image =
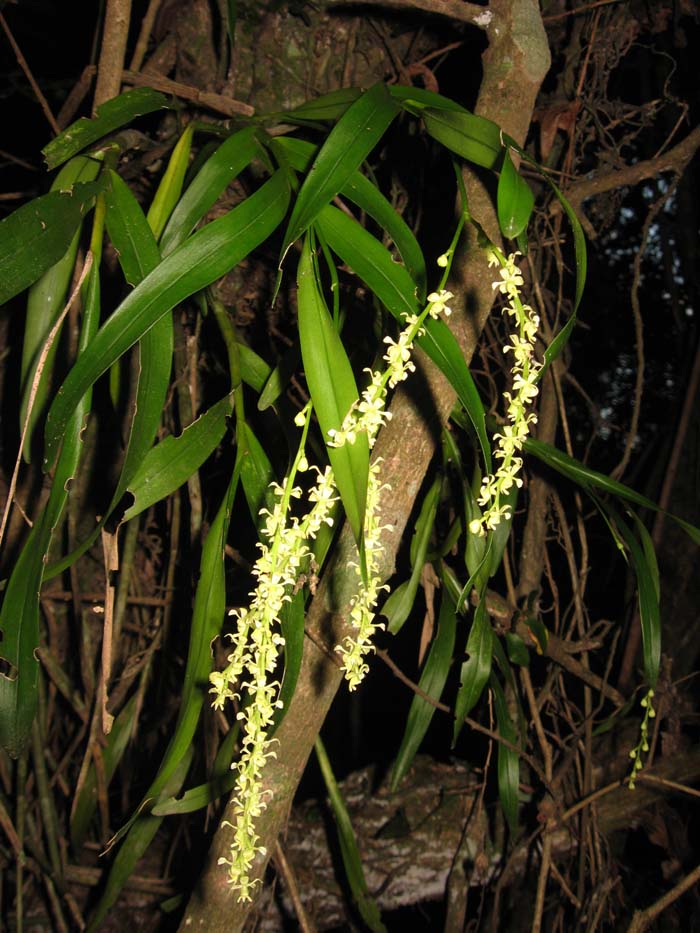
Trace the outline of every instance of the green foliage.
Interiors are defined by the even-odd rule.
[[[36,518],[6,581],[0,613],[0,743],[12,757],[22,754],[38,705],[39,599],[43,583],[81,559],[110,518],[118,526],[169,500],[216,459],[218,498],[207,497],[211,522],[202,540],[177,720],[137,811],[114,839],[121,844],[90,928],[96,930],[166,816],[209,806],[235,785],[236,728],[232,728],[195,782],[189,773],[214,663],[210,647],[225,625],[227,587],[224,560],[237,495],[246,498],[232,531],[238,548],[255,532],[262,556],[280,546],[274,530],[275,490],[282,490],[284,519],[293,531],[304,521],[293,509],[303,492],[272,485],[283,479],[280,463],[294,462],[289,482],[304,485],[307,453],[322,473],[328,463],[344,514],[356,540],[363,587],[379,589],[384,580],[369,580],[366,550],[382,464],[369,465],[371,440],[363,433],[339,447],[331,441],[350,411],[370,407],[363,370],[377,371],[376,358],[414,349],[394,344],[392,335],[416,324],[416,343],[441,371],[459,398],[450,429],[443,434],[443,466],[417,506],[408,579],[395,589],[381,608],[391,634],[409,630],[424,567],[432,563],[442,583],[437,631],[429,647],[394,767],[393,788],[403,779],[432,721],[435,708],[428,700],[448,702],[454,713],[453,743],[489,686],[498,729],[498,784],[503,813],[512,833],[517,831],[520,766],[517,691],[510,664],[527,665],[532,647],[512,632],[496,633],[488,610],[488,586],[500,569],[513,534],[517,484],[498,500],[503,519],[477,535],[487,517],[478,490],[493,468],[492,444],[479,391],[450,325],[430,313],[441,301],[464,224],[471,222],[462,185],[462,211],[440,273],[429,270],[418,238],[378,186],[367,164],[397,117],[421,125],[437,145],[498,177],[496,210],[503,237],[522,241],[533,213],[534,192],[516,169],[511,154],[534,163],[498,126],[429,91],[378,84],[366,91],[345,88],[284,113],[285,136],[265,133],[275,114],[236,129],[187,176],[198,127],[190,123],[178,139],[147,212],[115,167],[116,132],[139,116],[168,106],[165,97],[150,90],[129,91],[100,108],[95,120],[81,119],[44,149],[49,168],[64,165],[50,192],[21,207],[0,224],[0,302],[29,290],[22,363],[22,421],[38,428],[58,357],[49,355],[32,411],[27,400],[43,345],[64,304],[86,218],[92,210],[91,269],[84,286],[79,348],[44,421],[44,469],[52,474],[47,504]],[[132,403],[118,412],[128,427],[109,505],[89,536],[46,568],[73,480],[81,468],[82,438],[93,386],[136,346],[138,357]],[[651,538],[638,516],[615,505],[616,500],[641,508],[656,508],[649,499],[531,437],[521,447],[590,494],[629,560],[637,581],[646,679],[651,688],[658,678],[661,648],[660,579]],[[212,285],[262,252],[279,257],[296,313],[299,335],[281,358],[266,360],[247,344]],[[178,435],[164,420],[174,354],[173,311],[190,298],[218,327],[228,359],[230,390],[207,391],[200,410]],[[294,695],[304,654],[304,613],[341,516],[337,502],[325,517],[293,585],[285,580],[277,660],[258,675],[277,677],[279,702],[269,734],[278,727]],[[356,842],[325,753],[316,747],[337,822],[341,852],[356,907],[369,929],[384,929],[366,885]],[[544,352],[545,366],[557,357],[572,331],[586,276],[585,240],[575,214],[545,173],[572,226],[576,268],[573,313]],[[104,751],[104,778],[108,784],[126,748],[138,713],[132,696],[120,710]],[[86,839],[94,815],[98,774],[91,765],[77,797],[70,828],[74,846]],[[119,261],[123,298],[114,309],[102,308],[102,235],[105,228]],[[343,290],[347,276],[370,291],[376,313],[371,334]],[[220,202],[229,185],[245,172],[246,192],[233,207]],[[547,649],[546,627],[534,617],[531,625],[541,652]],[[448,532],[444,528],[448,487],[457,489]],[[240,711],[250,712],[243,684],[235,695]],[[236,26],[236,3],[227,4],[230,35]],[[301,407],[304,426],[300,448],[294,423]],[[678,520],[696,544],[700,531]],[[300,384],[310,406],[298,405]],[[449,688],[451,669],[460,680]]]

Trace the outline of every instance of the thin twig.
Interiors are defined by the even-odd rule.
[[[33,76],[32,72],[17,43],[2,13],[0,11],[0,23],[12,48],[18,63],[27,78],[41,108],[54,133],[57,135],[60,133],[60,128],[46,99]]]
[[[128,69],[122,72],[123,83],[127,85],[148,87],[191,102],[229,117],[254,115],[255,109],[251,105],[220,94],[205,91],[152,73],[144,74]]]
[[[676,791],[700,798],[700,790],[688,786],[680,783],[650,774],[642,772],[637,775],[636,780],[652,784],[660,785]]]
[[[279,840],[275,843],[274,861],[283,878],[294,908],[300,929],[304,933],[316,933],[316,928],[309,918],[302,901],[296,877],[291,865],[288,861]]]
[[[148,44],[158,11],[163,0],[150,0],[149,5],[142,19],[138,39],[129,65],[129,69],[134,72],[140,71],[147,50]]]
[[[677,174],[673,182],[651,206],[644,221],[640,246],[635,255],[633,266],[633,278],[630,295],[635,334],[635,346],[637,362],[634,393],[631,406],[632,411],[630,425],[627,434],[622,458],[610,474],[613,479],[621,479],[629,463],[638,435],[645,370],[644,329],[639,296],[642,263],[647,247],[651,230],[659,213],[674,194],[681,176]]]
[[[561,13],[549,15],[542,18],[544,23],[552,22],[572,16],[581,15],[599,7],[616,3],[621,2],[621,0],[595,0],[595,1],[573,9]]]
[[[643,933],[654,920],[669,906],[700,880],[700,866],[698,866],[668,892],[652,905],[644,910],[635,912],[631,923],[628,929],[628,933]]]

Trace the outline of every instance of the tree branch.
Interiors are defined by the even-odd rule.
[[[128,37],[131,12],[131,0],[107,0],[102,42],[98,66],[94,103],[95,109],[105,102],[119,95],[120,91]]]
[[[684,140],[668,151],[658,156],[615,171],[577,182],[565,189],[566,197],[580,218],[583,200],[623,187],[633,186],[644,180],[655,177],[662,172],[667,171],[682,172],[700,147],[700,127],[695,127]],[[562,211],[560,201],[551,204],[550,213],[554,216]]]
[[[460,0],[326,0],[326,7],[349,6],[371,6],[394,9],[411,10],[417,10],[434,15],[443,16],[461,22],[468,23],[482,29],[487,29],[493,18],[493,12],[487,7]]]

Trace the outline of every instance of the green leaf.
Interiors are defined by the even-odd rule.
[[[92,119],[82,118],[75,122],[49,143],[42,151],[49,171],[54,169],[92,143],[138,117],[157,110],[172,107],[167,97],[155,91],[147,88],[138,88],[126,92],[102,104],[97,110],[96,117]]]
[[[338,120],[347,110],[362,94],[362,89],[352,87],[339,89],[305,102],[290,110],[284,111],[284,118],[293,122],[297,120],[305,122],[311,121]]]
[[[493,650],[493,634],[488,614],[486,610],[486,602],[482,591],[474,612],[474,616],[466,647],[467,660],[461,665],[460,678],[460,685],[456,700],[453,736],[453,748],[464,724],[464,720],[479,700],[490,674]]]
[[[61,441],[67,420],[82,395],[118,358],[178,303],[225,274],[271,234],[285,214],[288,200],[288,189],[285,176],[278,171],[264,186],[227,214],[200,230],[159,264],[121,304],[98,332],[88,352],[73,367],[52,405],[47,420],[44,467],[50,469]]]
[[[506,631],[505,636],[506,647],[508,659],[511,663],[526,667],[529,666],[530,656],[527,646],[521,637],[515,633]]]
[[[410,557],[412,568],[411,576],[406,585],[394,590],[386,601],[380,613],[388,619],[387,628],[391,634],[396,635],[400,630],[411,612],[417,593],[434,525],[440,498],[443,477],[439,475],[434,481],[423,501],[415,526],[412,540]]]
[[[109,911],[116,901],[122,889],[132,875],[139,860],[147,850],[162,822],[162,818],[149,815],[145,815],[140,818],[118,853],[111,867],[105,888],[87,927],[87,933],[97,933]],[[190,747],[181,759],[163,788],[162,797],[171,797],[178,793],[184,782],[191,763],[193,751]]]
[[[66,425],[63,447],[57,465],[47,505],[34,525],[9,578],[0,612],[0,659],[3,663],[0,675],[0,744],[13,757],[17,757],[25,746],[37,708],[38,690],[38,662],[35,653],[39,643],[39,598],[46,558],[54,531],[61,517],[68,495],[68,490],[78,468],[85,419],[90,409],[91,394],[88,390],[79,400]],[[90,343],[97,328],[100,313],[99,270],[97,259],[88,275],[78,352],[82,355]]]
[[[348,181],[340,190],[340,194],[355,204],[385,230],[394,243],[407,269],[418,289],[417,298],[419,302],[425,302],[427,275],[424,256],[414,234],[393,206],[370,180],[358,171],[353,173]],[[271,148],[278,153],[282,151],[289,164],[297,171],[306,172],[319,148],[306,141],[290,137],[280,137],[271,141]]]
[[[317,223],[329,246],[370,288],[397,320],[404,326],[406,315],[415,314],[422,310],[416,299],[414,283],[406,269],[395,262],[386,248],[356,221],[330,204],[320,212]],[[419,338],[418,343],[445,375],[457,393],[476,431],[487,468],[491,466],[491,452],[485,425],[485,413],[477,390],[456,339],[443,320],[428,318],[425,323],[426,334]]]
[[[363,871],[361,858],[351,821],[346,805],[336,781],[327,754],[319,735],[315,743],[316,755],[329,797],[337,828],[339,846],[348,884],[356,907],[365,925],[374,933],[386,933],[386,929],[382,922],[379,909],[367,886]]]
[[[140,206],[130,189],[120,176],[112,170],[108,170],[107,174],[109,185],[105,193],[107,231],[117,254],[125,279],[129,285],[136,286],[159,264],[161,257],[155,236]]]
[[[646,529],[638,518],[634,516],[635,521],[642,540],[641,544],[629,526],[616,511],[608,505],[607,509],[614,520],[617,530],[622,537],[629,552],[630,560],[636,576],[642,640],[644,672],[645,678],[650,687],[654,688],[658,680],[661,655],[661,632],[659,575],[654,546]]]
[[[308,236],[304,242],[298,269],[298,317],[300,341],[305,375],[324,441],[328,445],[330,430],[339,430],[346,415],[359,396],[351,366],[341,340],[333,325],[317,280]],[[327,446],[328,454],[344,509],[359,547],[362,540],[369,468],[369,450],[366,435],[362,434],[354,443],[336,447]]]
[[[263,411],[273,405],[285,390],[293,375],[297,372],[301,358],[300,346],[295,342],[292,346],[288,347],[275,367],[269,374],[258,400],[258,410]]]
[[[512,749],[498,742],[498,781],[500,802],[512,835],[517,834],[518,824],[519,760],[519,755]],[[496,676],[492,673],[490,683],[493,694],[498,730],[500,736],[515,745],[518,741],[518,736],[509,714],[504,691]]]
[[[392,85],[388,89],[392,97],[400,102],[410,113],[414,110],[429,107],[461,113],[467,113],[464,107],[452,100],[437,93],[416,86]]]
[[[29,398],[39,357],[49,334],[64,306],[74,268],[80,237],[82,222],[80,222],[64,255],[31,286],[28,295],[22,351],[20,381],[22,388],[22,399],[20,409],[20,434],[26,420]],[[27,441],[23,452],[26,462],[30,462],[30,447],[35,425],[43,413],[52,378],[54,361],[60,342],[57,336],[45,360],[42,375],[37,387],[27,432]],[[60,192],[78,182],[89,182],[94,180],[101,168],[100,163],[84,157],[76,157],[63,167],[52,184],[51,190]]]
[[[525,451],[535,456],[550,467],[578,484],[588,492],[596,489],[637,505],[663,514],[670,518],[683,529],[696,544],[700,545],[700,529],[662,509],[650,499],[627,486],[611,478],[592,469],[549,444],[529,437],[524,444]]]
[[[398,112],[398,107],[392,99],[383,84],[377,84],[352,103],[333,129],[320,149],[297,197],[283,242],[281,253],[282,259],[291,244],[302,235],[316,218],[320,210],[336,196],[379,141]]]
[[[148,222],[156,239],[159,240],[173,209],[180,199],[183,184],[188,165],[194,131],[194,124],[190,123],[186,128],[175,146],[169,160],[167,168],[160,181],[147,215]]]
[[[152,817],[161,817],[191,813],[206,807],[228,794],[236,785],[238,773],[230,770],[224,776],[214,777],[205,783],[189,789],[180,796],[173,796],[167,797],[163,793],[151,811]]]
[[[430,136],[450,150],[466,160],[488,169],[495,169],[502,153],[503,145],[500,128],[493,122],[464,110],[449,110],[426,107],[420,109],[419,113]]]
[[[0,222],[0,306],[36,281],[62,258],[69,248],[72,241],[95,197],[105,187],[102,180],[92,182],[76,183],[65,190],[50,192],[24,205]]]
[[[221,144],[201,168],[172,212],[160,242],[162,252],[165,257],[182,243],[189,236],[196,225],[212,207],[226,188],[251,162],[260,148],[256,138],[257,128],[247,127],[231,136]]]
[[[293,698],[302,664],[304,640],[304,624],[305,616],[303,591],[300,590],[293,594],[290,601],[284,603],[280,620],[282,634],[284,638],[284,673],[278,701],[282,704],[276,711],[270,735],[272,736],[283,720]]]
[[[268,504],[269,486],[274,478],[272,467],[266,453],[247,422],[239,423],[237,433],[241,471],[241,481],[253,522],[257,526],[260,522],[260,510]]]
[[[497,214],[501,231],[506,238],[515,238],[527,228],[534,204],[534,195],[529,185],[521,176],[513,164],[509,150],[506,148],[499,178],[497,193]]]
[[[492,577],[497,573],[502,561],[504,551],[511,532],[518,494],[517,486],[513,485],[507,494],[501,497],[501,504],[510,506],[511,519],[502,519],[496,527],[490,534],[490,545],[489,576]]]
[[[155,503],[167,497],[187,481],[199,468],[219,444],[226,430],[228,419],[233,409],[233,393],[229,393],[188,426],[178,437],[168,436],[146,454],[140,467],[128,483],[128,491],[134,496],[134,501],[124,514],[124,521],[130,520]]]
[[[244,344],[239,343],[238,347],[242,380],[245,384],[250,386],[255,392],[260,393],[270,377],[271,370],[268,364],[254,351]]]
[[[436,636],[430,648],[419,683],[421,691],[436,701],[440,700],[449,671],[453,655],[456,633],[456,609],[454,601],[445,588],[442,596]],[[391,789],[394,793],[408,771],[435,713],[435,707],[417,694],[413,699],[407,719],[403,738],[392,770]]]

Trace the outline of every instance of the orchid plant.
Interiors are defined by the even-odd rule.
[[[177,811],[208,686],[216,710],[235,709],[231,743],[221,745],[216,779],[186,791],[193,808],[213,803],[212,793],[233,790],[231,854],[223,860],[240,899],[251,898],[260,875],[261,847],[256,825],[265,808],[264,767],[275,751],[274,729],[283,718],[301,662],[305,606],[344,515],[357,548],[347,634],[335,648],[350,690],[362,684],[379,630],[398,631],[411,609],[437,510],[439,486],[418,520],[423,544],[416,572],[390,595],[382,571],[384,467],[372,448],[390,416],[390,393],[413,375],[415,347],[420,347],[449,380],[459,400],[452,426],[470,452],[474,481],[463,483],[465,520],[450,540],[467,564],[467,579],[436,557],[446,614],[469,628],[454,708],[455,737],[489,685],[503,742],[499,748],[499,790],[507,823],[517,831],[520,738],[503,696],[511,672],[485,609],[486,587],[501,565],[528,454],[539,458],[590,493],[623,544],[639,581],[645,676],[650,692],[657,681],[660,657],[658,591],[647,533],[603,503],[605,493],[642,507],[653,503],[529,436],[535,423],[538,383],[569,337],[582,294],[586,268],[585,242],[577,218],[552,181],[501,128],[437,94],[416,88],[378,86],[346,89],[284,113],[244,118],[233,128],[189,123],[179,136],[151,205],[145,212],[117,169],[131,137],[118,131],[137,117],[172,106],[162,94],[143,88],[127,92],[62,133],[44,149],[48,168],[60,170],[51,191],[0,222],[0,303],[28,288],[20,458],[30,459],[39,448],[52,485],[47,506],[34,522],[6,583],[0,615],[0,742],[13,757],[22,753],[36,716],[39,688],[39,596],[43,584],[81,559],[107,527],[119,529],[170,497],[216,452],[233,422],[236,452],[226,489],[204,540],[191,620],[189,651],[178,718],[156,775],[131,821],[117,835],[120,847],[94,921],[99,924],[147,843],[142,821]],[[510,323],[504,355],[512,365],[503,401],[505,417],[489,439],[484,403],[448,322],[458,296],[448,289],[464,226],[472,223],[461,175],[464,162],[498,176],[496,209],[505,251],[476,231],[498,276],[492,287]],[[462,210],[451,245],[438,259],[433,291],[422,249],[413,232],[377,186],[366,165],[398,115],[417,124],[453,157]],[[138,369],[127,442],[111,501],[89,536],[69,553],[55,558],[55,534],[83,455],[83,428],[95,383],[106,374],[117,385],[119,360],[138,349]],[[277,360],[267,361],[243,341],[212,285],[266,243],[279,244],[280,277],[287,276],[299,245],[294,295],[306,401],[291,409],[290,374]],[[545,348],[538,316],[522,296],[526,283],[518,265],[535,199],[512,158],[523,159],[560,200],[572,225],[576,277],[571,318]],[[216,321],[229,358],[230,390],[178,435],[157,438],[171,379],[174,307],[191,299]],[[233,504],[240,495],[247,502],[258,538],[248,602],[226,614],[224,559]],[[382,331],[371,351],[352,358],[343,325],[338,269],[366,285],[381,310]],[[59,391],[49,400],[56,359],[53,347],[68,308],[81,296],[82,328],[79,346]],[[256,418],[246,408],[251,396],[297,439],[284,477],[273,468],[272,439],[259,435]],[[108,236],[129,290],[115,308],[105,308],[101,293],[102,245]],[[409,718],[397,758],[396,783],[404,775],[433,714],[422,707]],[[249,194],[213,220],[206,219],[231,182],[255,164]],[[444,688],[453,650],[426,661],[426,673]],[[215,670],[209,646],[221,634],[232,642],[225,666]],[[90,232],[79,286],[66,301],[70,281],[81,262],[78,247],[84,225]],[[195,133],[218,140],[214,150],[192,164]],[[634,775],[639,769],[652,710],[649,691],[640,745],[634,752]],[[76,805],[82,825],[88,826],[95,804],[87,794]],[[102,720],[107,743],[112,726],[106,674]],[[378,239],[360,220],[370,218],[386,235]]]

